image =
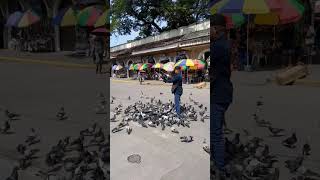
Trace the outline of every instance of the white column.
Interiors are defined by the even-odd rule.
[[[60,42],[60,27],[56,25],[55,25],[54,29],[55,37],[55,50],[56,52],[61,51]]]
[[[5,47],[9,48],[9,42],[10,42],[12,37],[11,36],[11,29],[12,29],[11,27],[7,27],[6,30],[6,36],[3,37],[7,37],[5,39],[6,44],[5,42],[6,47],[5,45]],[[7,3],[5,3],[6,9],[5,7],[5,11],[4,11],[6,15],[5,16],[7,19],[9,15],[9,4]]]

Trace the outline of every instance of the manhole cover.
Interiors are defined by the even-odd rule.
[[[138,165],[141,161],[141,156],[137,154],[132,154],[134,155],[131,155],[127,158],[128,162],[133,163],[138,163]]]

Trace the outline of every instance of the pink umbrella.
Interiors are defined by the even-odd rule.
[[[283,0],[266,0],[266,2],[269,7],[271,11],[278,11],[282,9],[282,5],[281,1]]]
[[[98,28],[92,31],[91,34],[105,36],[106,34],[107,36],[110,31],[104,27],[100,27],[102,28]]]
[[[288,0],[284,1],[281,1],[282,5],[282,6],[281,10],[276,13],[279,15],[280,24],[287,24],[292,22],[296,22],[301,16],[301,15],[293,5],[288,2]]]

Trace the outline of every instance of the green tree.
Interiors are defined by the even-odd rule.
[[[207,8],[208,0],[112,0],[111,5],[111,28],[113,33],[117,33],[123,35],[130,34],[132,30],[139,32],[139,36],[136,38],[143,38],[149,36],[158,34],[164,31],[178,28],[182,26],[186,26],[199,21],[209,18],[209,14]]]

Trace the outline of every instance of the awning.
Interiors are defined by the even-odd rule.
[[[132,55],[136,55],[149,53],[161,51],[167,50],[171,49],[178,48],[178,44],[176,42],[175,44],[164,46],[155,48],[147,49],[148,50],[134,51],[133,50]]]

